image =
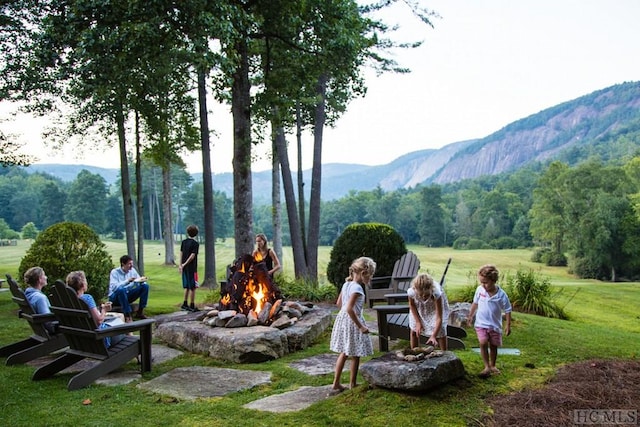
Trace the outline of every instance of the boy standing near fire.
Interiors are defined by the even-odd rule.
[[[197,225],[188,225],[187,232],[188,237],[182,241],[180,252],[180,261],[179,270],[182,276],[182,286],[184,290],[184,300],[181,309],[187,311],[196,312],[200,310],[195,306],[195,293],[197,286],[197,258],[199,247],[199,243],[195,238],[199,232]],[[190,304],[186,303],[189,299]]]

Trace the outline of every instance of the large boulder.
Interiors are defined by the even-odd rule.
[[[467,320],[468,320],[471,307],[471,303],[465,302],[459,302],[449,306],[449,311],[448,324],[451,325],[463,328],[467,326]]]
[[[399,359],[395,353],[391,352],[370,360],[361,365],[360,370],[363,377],[369,384],[380,387],[397,390],[414,392],[429,390],[462,377],[465,375],[465,369],[460,359],[452,351],[444,351],[440,357],[433,357],[418,361],[407,361]]]

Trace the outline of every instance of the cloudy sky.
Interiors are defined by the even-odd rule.
[[[640,0],[422,0],[422,4],[441,15],[433,20],[433,28],[424,25],[410,15],[401,3],[385,13],[385,22],[401,25],[396,37],[400,41],[423,40],[423,45],[417,49],[396,53],[395,60],[412,70],[410,74],[376,76],[370,72],[366,77],[368,92],[366,97],[353,101],[347,112],[337,123],[336,128],[325,130],[323,146],[323,163],[355,163],[371,165],[385,164],[406,153],[427,148],[438,148],[454,142],[487,136],[514,121],[558,104],[622,82],[640,80]],[[79,163],[118,168],[118,157],[115,151],[86,153],[80,159],[70,153],[55,154],[42,147],[38,131],[39,121],[7,120],[7,105],[0,108],[3,115],[0,129],[17,135],[28,144],[27,149],[40,155],[40,163]],[[214,107],[210,122],[216,133],[212,140],[213,169],[215,173],[230,171],[232,158],[232,130],[228,106]],[[254,171],[270,168],[265,149],[258,149]],[[200,155],[186,157],[191,172],[202,170]],[[304,141],[307,148],[303,155],[306,168],[311,164],[311,137],[307,135]]]

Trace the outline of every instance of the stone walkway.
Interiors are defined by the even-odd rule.
[[[151,380],[137,384],[138,388],[152,392],[184,400],[222,396],[271,382],[271,372],[261,371],[193,366],[174,369]],[[270,396],[248,403],[244,407],[257,410],[275,412],[299,411],[317,402],[330,397],[331,384],[317,387],[304,386],[294,390]],[[333,373],[338,354],[330,353],[317,355],[291,362],[289,366],[309,375],[323,375]],[[118,370],[97,380],[96,384],[110,386],[123,385],[142,379],[139,371],[131,369]],[[183,352],[160,344],[154,344],[152,348],[153,364],[157,365],[168,361],[183,354]],[[63,373],[81,372],[94,361],[84,360],[66,369]],[[366,322],[373,334],[371,337],[376,351],[378,350],[377,325],[375,321]],[[30,362],[33,366],[41,366],[50,360],[50,356]],[[368,309],[368,319],[375,319],[375,311]],[[350,364],[346,363],[344,372],[348,372]]]

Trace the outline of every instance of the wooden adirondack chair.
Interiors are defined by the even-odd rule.
[[[151,347],[153,319],[141,320],[103,329],[99,329],[92,317],[87,305],[82,299],[78,298],[76,292],[61,281],[56,281],[50,299],[52,310],[60,322],[59,330],[66,336],[69,346],[63,355],[38,369],[31,379],[38,380],[48,378],[79,361],[86,358],[91,358],[100,362],[73,377],[68,384],[68,390],[74,390],[82,388],[140,355],[142,372],[151,371]],[[104,341],[105,337],[125,334],[138,331],[140,336],[128,335],[122,340],[111,347],[107,348]]]
[[[410,340],[410,334],[409,321],[410,311],[408,305],[395,305],[395,301],[400,298],[388,298],[392,303],[388,305],[381,305],[375,307],[377,314],[379,333],[379,346],[381,351],[388,351],[388,341],[391,339],[399,339]],[[446,331],[447,335],[447,345],[449,350],[461,349],[465,349],[465,345],[462,339],[466,337],[467,333],[463,328],[451,325],[447,325]],[[451,258],[449,258],[440,282],[443,290],[447,271],[451,262]],[[444,304],[449,305],[447,294],[443,292]],[[427,342],[427,337],[421,336],[419,341],[423,344]]]
[[[413,252],[409,251],[395,262],[391,276],[375,277],[372,279],[371,284],[367,287],[366,298],[370,307],[373,307],[374,301],[379,300],[386,300],[385,295],[403,292],[406,292],[410,285],[411,280],[416,276],[420,267],[420,262],[417,256]]]
[[[49,354],[67,346],[67,342],[65,336],[61,333],[54,333],[54,329],[57,322],[55,315],[53,313],[41,314],[37,314],[27,299],[24,292],[13,278],[8,273],[6,276],[12,295],[12,299],[19,307],[18,316],[26,320],[29,324],[33,332],[31,336],[21,341],[0,347],[0,357],[7,357],[6,365],[12,365],[24,363]]]

